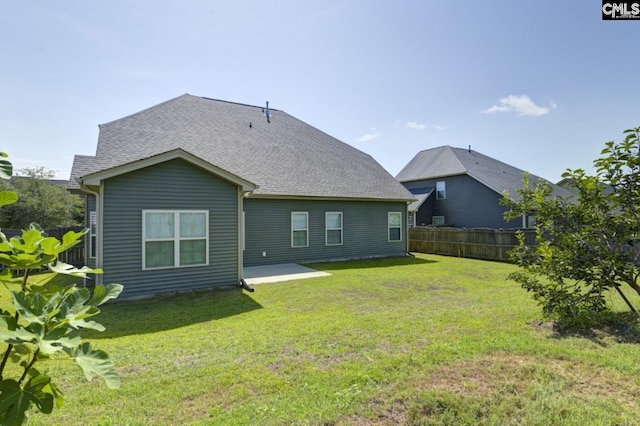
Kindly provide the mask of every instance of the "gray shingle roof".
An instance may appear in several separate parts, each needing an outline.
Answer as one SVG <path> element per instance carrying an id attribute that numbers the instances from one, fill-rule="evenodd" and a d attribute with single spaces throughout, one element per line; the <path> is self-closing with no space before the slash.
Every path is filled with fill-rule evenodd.
<path id="1" fill-rule="evenodd" d="M 501 194 L 506 190 L 514 197 L 518 196 L 517 189 L 522 187 L 522 181 L 525 171 L 512 166 L 472 150 L 447 146 L 444 146 L 421 151 L 395 176 L 401 182 L 417 181 L 466 174 L 472 177 L 491 189 Z M 549 182 L 553 187 L 555 196 L 572 197 L 571 191 Z M 531 181 L 535 182 L 543 179 L 530 173 Z"/>
<path id="2" fill-rule="evenodd" d="M 123 118 L 101 125 L 96 157 L 76 156 L 71 175 L 72 180 L 177 149 L 181 149 L 213 165 L 258 185 L 255 195 L 276 196 L 330 197 L 396 200 L 410 201 L 415 198 L 370 156 L 279 110 L 270 109 L 270 123 L 265 119 L 264 108 L 194 96 L 186 94 Z"/>

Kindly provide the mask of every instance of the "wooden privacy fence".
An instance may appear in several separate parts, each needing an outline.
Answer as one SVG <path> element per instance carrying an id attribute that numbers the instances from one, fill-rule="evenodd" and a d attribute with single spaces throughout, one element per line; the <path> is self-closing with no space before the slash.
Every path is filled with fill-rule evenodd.
<path id="1" fill-rule="evenodd" d="M 414 227 L 409 229 L 409 250 L 422 253 L 437 254 L 497 261 L 509 261 L 508 251 L 518 245 L 517 235 L 519 231 L 524 233 L 527 245 L 536 245 L 534 229 L 511 229 L 507 230 L 485 229 L 468 229 L 425 227 Z"/>

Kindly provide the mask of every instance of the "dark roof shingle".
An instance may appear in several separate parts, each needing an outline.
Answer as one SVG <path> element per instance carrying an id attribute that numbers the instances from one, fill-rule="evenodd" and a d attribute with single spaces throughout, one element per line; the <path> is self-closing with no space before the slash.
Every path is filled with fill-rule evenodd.
<path id="1" fill-rule="evenodd" d="M 518 197 L 517 189 L 521 188 L 523 183 L 523 176 L 527 172 L 470 149 L 456 148 L 448 146 L 442 146 L 419 152 L 395 177 L 401 182 L 417 181 L 466 174 L 470 176 L 496 192 L 501 193 L 507 191 L 514 197 Z M 571 193 L 566 189 L 547 181 L 553 187 L 555 196 L 572 197 Z M 532 183 L 543 179 L 530 173 Z"/>
<path id="2" fill-rule="evenodd" d="M 258 185 L 255 195 L 382 199 L 407 201 L 414 197 L 370 156 L 279 110 L 270 109 L 270 123 L 265 119 L 264 108 L 198 97 L 186 94 L 123 118 L 101 125 L 96 157 L 76 156 L 71 176 L 72 180 L 84 176 L 141 160 L 176 149 L 181 149 L 213 165 Z"/>

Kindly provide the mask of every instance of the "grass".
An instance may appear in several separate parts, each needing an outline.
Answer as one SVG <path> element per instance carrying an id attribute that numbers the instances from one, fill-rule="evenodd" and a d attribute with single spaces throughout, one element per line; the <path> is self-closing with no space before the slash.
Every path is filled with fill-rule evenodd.
<path id="1" fill-rule="evenodd" d="M 107 332 L 84 334 L 97 347 L 107 351 L 118 367 L 124 386 L 112 392 L 98 381 L 86 382 L 77 367 L 55 359 L 38 367 L 54 376 L 66 396 L 66 405 L 49 416 L 33 414 L 30 425 L 220 425 L 397 425 L 483 425 L 624 425 L 640 424 L 640 367 L 636 334 L 620 329 L 597 330 L 581 335 L 560 335 L 539 320 L 540 310 L 525 291 L 504 277 L 515 268 L 506 264 L 419 254 L 413 258 L 318 264 L 312 266 L 331 273 L 330 277 L 261 285 L 251 294 L 234 291 L 207 291 L 109 304 L 96 319 L 107 327 Z"/>

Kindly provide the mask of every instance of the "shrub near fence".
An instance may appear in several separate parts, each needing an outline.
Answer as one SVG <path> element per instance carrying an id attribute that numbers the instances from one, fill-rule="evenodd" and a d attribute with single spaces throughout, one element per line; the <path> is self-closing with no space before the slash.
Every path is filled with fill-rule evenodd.
<path id="1" fill-rule="evenodd" d="M 518 244 L 517 235 L 519 231 L 524 233 L 527 245 L 536 245 L 535 230 L 531 229 L 510 229 L 506 230 L 486 229 L 469 229 L 426 227 L 414 227 L 409 229 L 409 250 L 423 253 L 447 255 L 460 257 L 499 261 L 509 261 L 508 252 Z"/>
<path id="2" fill-rule="evenodd" d="M 85 265 L 84 252 L 85 254 L 84 245 L 84 237 L 81 242 L 81 243 L 64 252 L 59 255 L 58 259 L 63 262 L 78 267 Z M 60 240 L 65 233 L 69 231 L 81 232 L 84 228 L 82 227 L 59 227 L 56 228 L 45 230 L 45 233 L 49 236 L 54 237 Z M 22 234 L 22 230 L 10 229 L 2 229 L 0 230 L 8 239 Z"/>

